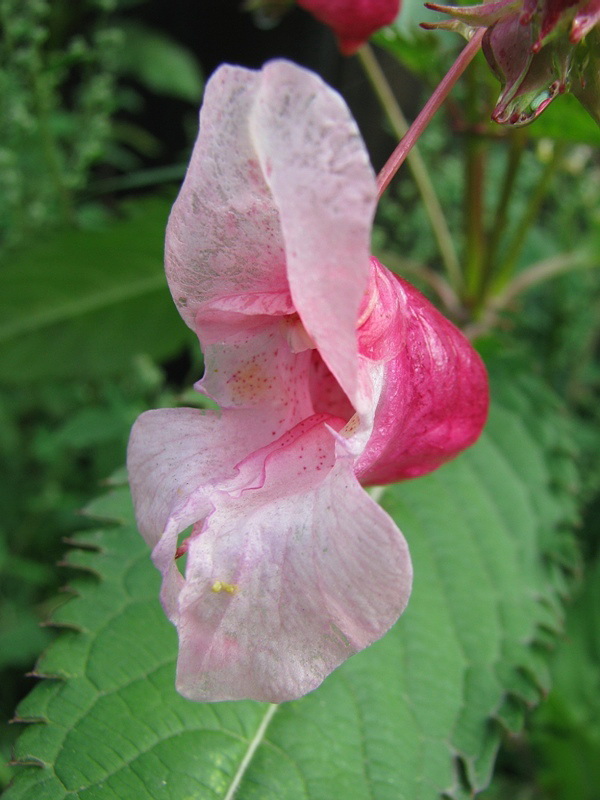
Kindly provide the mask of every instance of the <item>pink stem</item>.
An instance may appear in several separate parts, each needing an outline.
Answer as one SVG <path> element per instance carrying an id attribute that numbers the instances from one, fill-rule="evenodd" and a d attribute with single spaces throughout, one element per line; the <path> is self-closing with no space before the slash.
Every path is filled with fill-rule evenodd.
<path id="1" fill-rule="evenodd" d="M 474 34 L 434 92 L 390 157 L 380 172 L 377 178 L 378 192 L 379 199 L 404 161 L 410 151 L 448 95 L 457 81 L 478 51 L 486 29 L 481 27 Z"/>

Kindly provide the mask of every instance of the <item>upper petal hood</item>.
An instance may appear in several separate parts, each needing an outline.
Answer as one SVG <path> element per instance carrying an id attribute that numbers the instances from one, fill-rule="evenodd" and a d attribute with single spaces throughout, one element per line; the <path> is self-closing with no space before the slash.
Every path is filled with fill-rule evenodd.
<path id="1" fill-rule="evenodd" d="M 341 97 L 310 72 L 280 60 L 267 65 L 258 73 L 231 66 L 221 67 L 209 81 L 200 118 L 200 130 L 186 178 L 171 214 L 166 237 L 166 270 L 171 292 L 185 321 L 197 332 L 207 317 L 213 318 L 216 309 L 243 310 L 245 314 L 264 313 L 265 300 L 248 306 L 248 297 L 267 295 L 270 305 L 285 314 L 291 301 L 323 359 L 356 408 L 367 405 L 359 384 L 356 327 L 360 303 L 368 282 L 371 226 L 376 202 L 376 180 L 354 120 Z"/>
<path id="2" fill-rule="evenodd" d="M 365 147 L 355 122 L 342 98 L 315 75 L 286 62 L 274 62 L 266 66 L 251 121 L 251 128 L 262 169 L 279 212 L 286 253 L 287 273 L 293 303 L 305 327 L 327 365 L 358 411 L 364 403 L 358 383 L 358 354 L 356 329 L 360 305 L 368 284 L 370 268 L 370 236 L 376 201 L 376 181 Z"/>

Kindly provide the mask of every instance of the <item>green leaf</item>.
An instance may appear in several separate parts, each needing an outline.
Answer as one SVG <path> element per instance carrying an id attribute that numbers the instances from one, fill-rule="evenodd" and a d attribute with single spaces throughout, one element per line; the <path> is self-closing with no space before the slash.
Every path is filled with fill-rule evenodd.
<path id="1" fill-rule="evenodd" d="M 124 34 L 126 43 L 120 54 L 121 62 L 120 67 L 123 72 L 130 75 L 151 91 L 191 102 L 195 105 L 200 105 L 203 88 L 203 80 L 197 60 L 192 53 L 176 41 L 161 33 L 132 20 L 120 22 L 120 27 Z"/>
<path id="2" fill-rule="evenodd" d="M 0 270 L 0 379 L 10 383 L 54 378 L 106 376 L 126 370 L 137 355 L 148 354 L 159 360 L 175 354 L 191 336 L 179 317 L 168 293 L 163 267 L 164 232 L 170 205 L 168 201 L 154 198 L 135 204 L 127 218 L 98 231 L 67 230 L 57 233 L 18 252 Z"/>
<path id="3" fill-rule="evenodd" d="M 159 578 L 134 527 L 127 490 L 123 488 L 96 502 L 91 511 L 99 518 L 120 518 L 121 524 L 81 536 L 82 549 L 70 551 L 69 564 L 89 574 L 70 582 L 78 596 L 55 613 L 55 622 L 67 628 L 38 663 L 37 673 L 45 677 L 18 708 L 19 718 L 38 722 L 24 729 L 14 755 L 24 765 L 4 800 L 183 800 L 278 800 L 434 800 L 441 795 L 463 799 L 487 783 L 503 729 L 518 729 L 525 707 L 536 703 L 547 688 L 546 649 L 561 624 L 564 571 L 560 564 L 570 558 L 560 543 L 571 539 L 564 527 L 574 513 L 567 431 L 552 399 L 531 380 L 516 388 L 514 376 L 500 383 L 502 402 L 493 409 L 487 430 L 475 447 L 433 475 L 386 489 L 382 503 L 402 527 L 411 547 L 415 571 L 414 592 L 407 611 L 389 635 L 348 661 L 308 697 L 276 707 L 253 702 L 194 704 L 177 695 L 173 687 L 177 640 L 157 601 Z"/>
<path id="4" fill-rule="evenodd" d="M 528 129 L 528 134 L 534 138 L 550 138 L 558 141 L 577 142 L 588 144 L 595 147 L 600 146 L 600 128 L 596 122 L 572 94 L 565 94 L 558 96 Z"/>

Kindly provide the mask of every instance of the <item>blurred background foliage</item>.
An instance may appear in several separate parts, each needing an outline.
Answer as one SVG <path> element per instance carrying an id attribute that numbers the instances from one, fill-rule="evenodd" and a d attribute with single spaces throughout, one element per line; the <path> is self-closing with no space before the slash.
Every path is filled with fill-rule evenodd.
<path id="1" fill-rule="evenodd" d="M 109 475 L 122 466 L 130 425 L 144 408 L 177 404 L 202 368 L 194 338 L 174 312 L 162 270 L 163 229 L 193 142 L 204 78 L 223 60 L 257 67 L 270 57 L 284 56 L 317 70 L 346 95 L 379 168 L 395 143 L 356 60 L 339 57 L 331 34 L 297 8 L 278 21 L 243 12 L 237 0 L 81 0 L 0 0 L 0 328 L 0 461 L 2 465 L 0 533 L 0 706 L 4 723 L 32 682 L 23 677 L 53 634 L 40 624 L 62 600 L 60 559 L 70 534 L 87 524 L 77 513 Z M 582 575 L 553 664 L 554 687 L 545 705 L 531 715 L 526 733 L 508 739 L 487 798 L 597 800 L 600 783 L 600 463 L 600 271 L 600 166 L 598 129 L 571 97 L 560 97 L 532 128 L 507 132 L 487 122 L 498 88 L 480 60 L 420 141 L 462 263 L 479 264 L 480 286 L 444 309 L 479 337 L 481 352 L 505 355 L 512 368 L 537 373 L 559 394 L 579 445 Z M 374 252 L 439 302 L 440 259 L 413 182 L 404 169 L 381 204 L 374 239 Z M 407 3 L 397 26 L 377 34 L 377 55 L 408 116 L 412 118 L 450 62 L 458 44 L 451 35 L 420 32 L 415 24 L 429 14 L 416 3 Z M 479 302 L 493 283 L 497 296 L 532 265 L 550 265 L 526 292 L 514 292 L 491 309 Z M 3 724 L 1 747 L 8 758 L 16 730 Z M 497 256 L 509 253 L 512 272 L 502 275 Z M 11 767 L 3 767 L 2 782 L 9 781 Z M 564 267 L 551 268 L 558 255 Z"/>

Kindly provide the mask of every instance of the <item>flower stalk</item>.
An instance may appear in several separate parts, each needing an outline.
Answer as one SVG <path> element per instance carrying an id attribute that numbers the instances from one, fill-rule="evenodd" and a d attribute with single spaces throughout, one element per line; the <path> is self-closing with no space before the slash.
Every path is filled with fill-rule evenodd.
<path id="1" fill-rule="evenodd" d="M 407 154 L 407 162 L 422 200 L 445 270 L 452 285 L 458 287 L 462 282 L 462 275 L 458 258 L 445 216 L 425 163 L 416 144 Z M 356 53 L 396 136 L 402 140 L 409 130 L 409 125 L 399 104 L 371 47 L 367 43 Z"/>
<path id="2" fill-rule="evenodd" d="M 484 33 L 484 30 L 478 30 L 474 34 L 434 92 L 380 172 L 377 178 L 378 197 L 381 197 L 383 193 L 398 170 L 402 165 L 410 152 L 458 80 L 470 63 L 480 48 Z"/>

